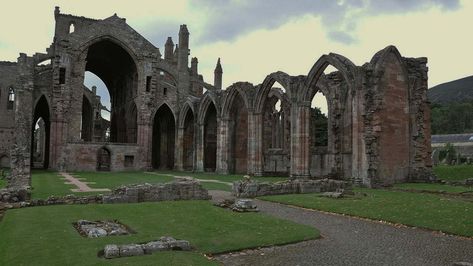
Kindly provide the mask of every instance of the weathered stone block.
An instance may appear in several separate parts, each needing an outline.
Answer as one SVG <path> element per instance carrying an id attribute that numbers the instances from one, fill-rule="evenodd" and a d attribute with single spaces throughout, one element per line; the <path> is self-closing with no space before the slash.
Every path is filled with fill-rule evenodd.
<path id="1" fill-rule="evenodd" d="M 141 245 L 135 244 L 130 244 L 126 245 L 122 245 L 119 247 L 120 251 L 120 257 L 139 256 L 144 254 L 144 251 Z"/>
<path id="2" fill-rule="evenodd" d="M 120 250 L 118 246 L 113 244 L 111 245 L 106 245 L 104 249 L 104 257 L 108 259 L 116 258 L 120 257 Z"/>

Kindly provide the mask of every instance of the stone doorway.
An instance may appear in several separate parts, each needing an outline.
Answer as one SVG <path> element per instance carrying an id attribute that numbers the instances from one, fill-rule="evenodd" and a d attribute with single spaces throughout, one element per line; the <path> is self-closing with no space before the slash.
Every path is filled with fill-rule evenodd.
<path id="1" fill-rule="evenodd" d="M 99 148 L 97 155 L 97 171 L 110 171 L 111 169 L 111 155 L 110 151 L 106 148 L 104 147 L 100 149 Z"/>

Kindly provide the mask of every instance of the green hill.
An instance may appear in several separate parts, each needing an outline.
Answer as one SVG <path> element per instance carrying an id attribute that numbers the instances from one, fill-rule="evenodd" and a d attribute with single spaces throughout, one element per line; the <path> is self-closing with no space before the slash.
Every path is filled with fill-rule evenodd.
<path id="1" fill-rule="evenodd" d="M 433 87 L 428 90 L 428 97 L 431 103 L 444 105 L 444 104 L 464 102 L 473 102 L 473 76 L 469 76 L 464 78 L 444 83 Z"/>

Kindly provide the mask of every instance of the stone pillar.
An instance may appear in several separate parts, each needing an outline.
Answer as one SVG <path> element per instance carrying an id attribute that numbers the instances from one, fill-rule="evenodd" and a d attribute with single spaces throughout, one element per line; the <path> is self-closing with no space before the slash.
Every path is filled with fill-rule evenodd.
<path id="1" fill-rule="evenodd" d="M 263 123 L 262 114 L 252 113 L 249 112 L 248 116 L 248 141 L 249 145 L 248 154 L 248 172 L 250 175 L 261 176 L 263 175 L 263 131 L 262 125 Z"/>
<path id="2" fill-rule="evenodd" d="M 143 169 L 152 170 L 152 146 L 153 128 L 151 124 L 149 123 L 137 122 L 137 142 L 142 152 L 140 154 L 141 158 L 137 158 L 140 163 L 136 165 L 138 168 Z"/>
<path id="3" fill-rule="evenodd" d="M 72 66 L 70 56 L 68 55 L 63 55 L 63 57 L 66 56 L 67 60 L 65 59 L 61 59 L 61 67 L 66 68 L 66 78 L 64 88 L 70 96 L 68 110 L 69 108 L 69 116 L 67 119 L 68 123 L 67 140 L 69 141 L 76 142 L 81 141 L 81 127 L 82 115 L 83 91 L 83 87 L 85 68 L 86 61 L 84 60 L 79 61 L 74 64 L 74 69 Z"/>
<path id="4" fill-rule="evenodd" d="M 290 174 L 291 178 L 308 178 L 310 175 L 309 168 L 310 170 L 310 153 L 309 132 L 310 110 L 310 102 L 304 102 L 300 103 L 296 102 L 291 105 L 291 170 Z"/>
<path id="5" fill-rule="evenodd" d="M 15 90 L 15 143 L 11 152 L 11 160 L 12 172 L 7 186 L 15 189 L 28 188 L 31 186 L 31 172 L 30 168 L 31 158 L 31 152 L 33 109 L 34 67 L 34 59 L 25 55 L 27 54 L 20 54 L 18 61 L 19 76 Z"/>
<path id="6" fill-rule="evenodd" d="M 184 171 L 183 159 L 184 153 L 184 139 L 183 141 L 184 135 L 184 127 L 179 126 L 177 129 L 177 136 L 175 144 L 175 169 L 180 171 Z"/>
<path id="7" fill-rule="evenodd" d="M 222 174 L 229 174 L 229 167 L 228 162 L 230 150 L 229 135 L 229 122 L 230 124 L 229 118 L 222 118 L 220 123 L 218 124 L 217 133 L 217 156 L 216 168 L 217 166 L 216 172 Z"/>
<path id="8" fill-rule="evenodd" d="M 198 172 L 203 172 L 204 170 L 204 124 L 199 123 L 197 126 L 197 130 L 195 136 L 195 140 L 196 140 L 195 144 L 196 150 L 196 159 L 195 170 Z"/>

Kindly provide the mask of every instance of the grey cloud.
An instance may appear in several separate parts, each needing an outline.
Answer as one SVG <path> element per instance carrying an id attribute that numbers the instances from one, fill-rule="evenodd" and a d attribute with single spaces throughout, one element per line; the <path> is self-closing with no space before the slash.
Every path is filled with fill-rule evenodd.
<path id="1" fill-rule="evenodd" d="M 144 35 L 153 45 L 160 48 L 160 52 L 164 55 L 164 45 L 168 37 L 172 37 L 174 43 L 177 44 L 179 39 L 177 38 L 180 24 L 184 24 L 185 23 L 178 21 L 162 20 L 158 20 L 151 23 L 140 29 L 140 33 Z"/>
<path id="2" fill-rule="evenodd" d="M 231 41 L 241 35 L 256 29 L 271 29 L 279 27 L 289 21 L 299 17 L 309 15 L 321 18 L 323 25 L 327 31 L 327 37 L 337 42 L 350 43 L 356 39 L 350 33 L 355 29 L 359 18 L 365 16 L 374 16 L 382 14 L 395 14 L 421 11 L 429 8 L 436 7 L 446 11 L 458 9 L 460 5 L 459 0 L 342 0 L 335 1 L 331 0 L 299 0 L 295 1 L 285 0 L 221 0 L 217 1 L 209 0 L 191 0 L 192 7 L 205 13 L 207 21 L 198 41 L 203 43 L 217 41 Z"/>
<path id="3" fill-rule="evenodd" d="M 328 37 L 332 40 L 342 43 L 346 44 L 350 44 L 354 42 L 355 42 L 355 38 L 348 33 L 341 31 L 331 31 L 327 33 L 327 37 Z"/>

